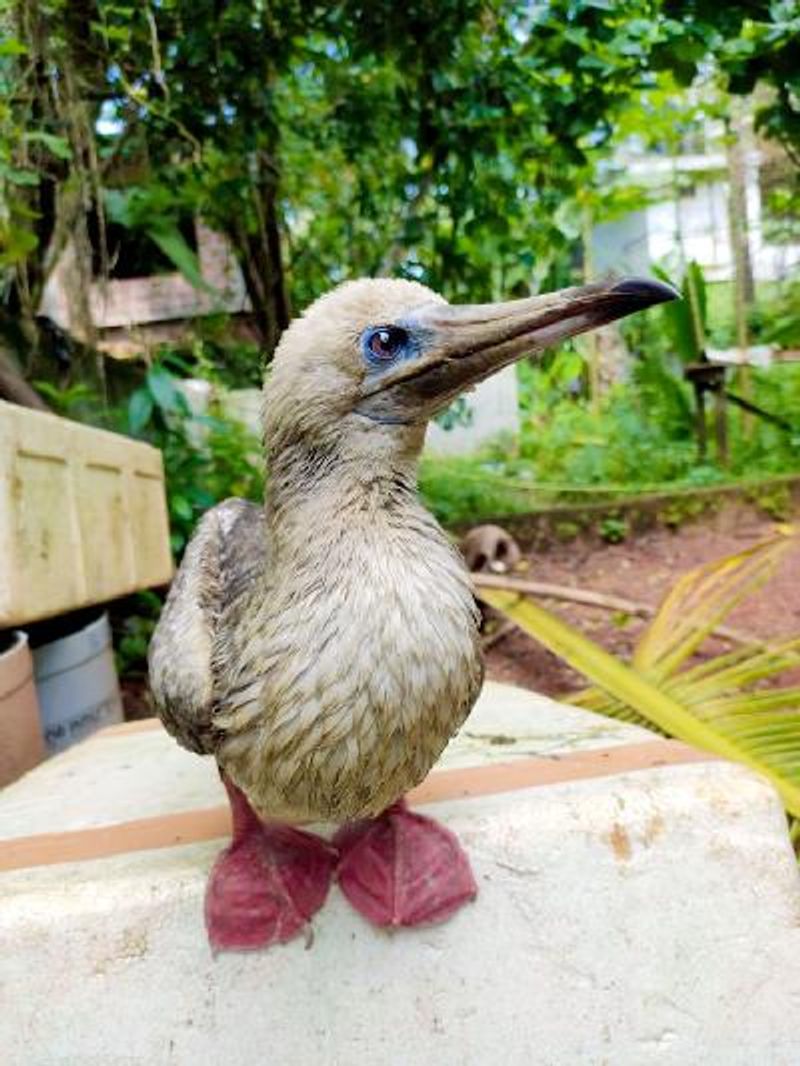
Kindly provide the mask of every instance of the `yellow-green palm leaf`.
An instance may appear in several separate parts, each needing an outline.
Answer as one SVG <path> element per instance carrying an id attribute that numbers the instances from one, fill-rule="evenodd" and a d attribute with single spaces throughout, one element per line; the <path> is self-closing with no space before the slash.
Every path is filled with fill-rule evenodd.
<path id="1" fill-rule="evenodd" d="M 766 582 L 793 541 L 792 530 L 747 550 L 689 572 L 676 583 L 637 645 L 630 666 L 623 663 L 567 623 L 513 589 L 481 588 L 480 596 L 584 675 L 595 687 L 569 697 L 571 701 L 599 713 L 629 721 L 637 721 L 726 758 L 742 762 L 768 777 L 779 791 L 789 812 L 800 818 L 800 687 L 757 688 L 762 682 L 800 663 L 800 638 L 744 646 L 692 666 L 688 662 L 731 609 Z"/>

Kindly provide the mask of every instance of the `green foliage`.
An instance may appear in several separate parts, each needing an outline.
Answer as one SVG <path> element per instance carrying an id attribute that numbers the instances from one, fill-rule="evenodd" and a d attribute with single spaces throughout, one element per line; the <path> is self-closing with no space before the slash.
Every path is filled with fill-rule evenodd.
<path id="1" fill-rule="evenodd" d="M 569 283 L 576 269 L 574 251 L 587 220 L 611 219 L 647 201 L 652 191 L 637 187 L 609 161 L 613 132 L 674 151 L 701 116 L 724 113 L 724 93 L 707 91 L 719 67 L 737 93 L 764 79 L 777 87 L 777 98 L 768 105 L 784 125 L 765 118 L 765 128 L 786 140 L 790 104 L 797 96 L 795 13 L 790 2 L 714 5 L 704 0 L 557 0 L 533 5 L 515 0 L 461 0 L 324 4 L 318 0 L 236 1 L 222 5 L 206 0 L 162 0 L 156 7 L 98 0 L 88 24 L 82 6 L 54 0 L 19 20 L 20 38 L 7 38 L 0 60 L 0 234 L 9 298 L 33 311 L 45 274 L 48 242 L 79 223 L 80 205 L 92 202 L 100 233 L 103 216 L 150 237 L 194 286 L 208 290 L 195 254 L 181 234 L 178 221 L 196 215 L 227 234 L 242 266 L 262 345 L 268 357 L 289 317 L 289 299 L 300 308 L 346 275 L 386 273 L 419 278 L 453 299 L 480 300 Z M 38 70 L 51 70 L 63 89 L 55 100 Z M 675 91 L 699 73 L 703 91 L 692 96 Z"/>
<path id="2" fill-rule="evenodd" d="M 660 43 L 653 49 L 652 63 L 671 69 L 680 83 L 687 87 L 712 59 L 723 74 L 728 92 L 750 95 L 758 83 L 769 85 L 773 91 L 767 94 L 757 116 L 758 124 L 764 133 L 783 142 L 800 166 L 800 114 L 796 104 L 800 91 L 800 11 L 795 0 L 742 0 L 721 4 L 711 0 L 663 0 L 660 24 Z"/>
<path id="3" fill-rule="evenodd" d="M 682 361 L 671 354 L 673 347 L 662 307 L 632 320 L 625 332 L 636 356 L 630 381 L 612 387 L 594 408 L 580 398 L 584 362 L 570 346 L 546 356 L 541 364 L 523 363 L 519 368 L 522 427 L 518 453 L 510 459 L 507 450 L 490 450 L 478 458 L 425 459 L 421 472 L 421 492 L 442 521 L 458 524 L 541 510 L 562 502 L 606 501 L 635 492 L 668 492 L 675 489 L 721 485 L 726 482 L 800 472 L 800 364 L 784 364 L 751 371 L 753 402 L 795 424 L 793 435 L 758 419 L 746 433 L 739 415 L 728 411 L 730 463 L 724 470 L 711 460 L 698 465 L 692 397 L 682 377 Z M 677 525 L 694 513 L 695 500 L 668 507 L 665 520 Z M 783 514 L 786 501 L 767 492 L 763 506 L 777 517 Z M 709 299 L 710 327 L 714 301 Z M 606 533 L 623 533 L 609 526 Z"/>
<path id="4" fill-rule="evenodd" d="M 623 517 L 610 515 L 602 519 L 599 525 L 599 533 L 602 539 L 609 543 L 615 544 L 624 541 L 628 534 L 628 525 L 626 521 Z"/>
<path id="5" fill-rule="evenodd" d="M 612 483 L 634 486 L 670 483 L 711 484 L 730 476 L 782 473 L 800 469 L 800 437 L 757 419 L 749 436 L 742 432 L 741 419 L 729 413 L 731 460 L 727 473 L 712 465 L 696 466 L 696 447 L 691 432 L 689 401 L 684 384 L 675 378 L 669 389 L 659 392 L 657 382 L 637 375 L 651 372 L 654 363 L 646 361 L 637 368 L 633 384 L 613 388 L 595 413 L 583 405 L 562 401 L 550 408 L 546 422 L 542 418 L 525 426 L 522 454 L 533 463 L 532 475 L 536 480 L 565 482 L 580 485 Z M 795 412 L 800 409 L 800 368 L 796 363 L 752 370 L 753 399 L 756 404 L 798 424 Z"/>
<path id="6" fill-rule="evenodd" d="M 573 251 L 587 208 L 595 219 L 612 218 L 647 199 L 647 192 L 597 170 L 608 158 L 615 122 L 623 132 L 634 99 L 657 122 L 669 97 L 652 67 L 697 63 L 712 49 L 723 52 L 742 20 L 700 12 L 706 21 L 680 33 L 670 5 L 652 0 L 558 0 L 532 5 L 513 0 L 447 0 L 443 3 L 281 2 L 164 0 L 154 8 L 99 0 L 87 26 L 80 7 L 55 0 L 47 8 L 47 26 L 25 22 L 30 37 L 11 43 L 4 57 L 8 99 L 15 101 L 0 118 L 0 162 L 12 200 L 14 183 L 37 184 L 37 192 L 24 192 L 6 238 L 7 264 L 40 261 L 59 222 L 52 209 L 67 189 L 100 198 L 95 211 L 150 236 L 195 286 L 204 287 L 195 256 L 177 228 L 178 216 L 199 216 L 228 235 L 239 258 L 267 353 L 288 317 L 286 288 L 300 307 L 347 275 L 393 273 L 422 279 L 452 298 L 477 300 L 569 282 Z M 65 115 L 45 110 L 35 70 L 56 70 L 72 96 L 62 105 L 87 112 L 82 139 L 64 139 Z M 747 28 L 758 54 L 768 39 Z"/>
<path id="7" fill-rule="evenodd" d="M 171 190 L 159 184 L 144 187 L 130 186 L 124 190 L 113 189 L 105 190 L 104 199 L 106 214 L 109 219 L 131 230 L 139 230 L 147 234 L 179 272 L 196 288 L 216 298 L 220 295 L 203 279 L 197 255 L 181 234 L 178 223 L 180 210 L 187 205 Z"/>
<path id="8" fill-rule="evenodd" d="M 535 509 L 538 496 L 534 485 L 518 485 L 513 478 L 514 471 L 494 462 L 464 458 L 440 458 L 424 457 L 420 467 L 419 488 L 423 501 L 443 524 L 454 525 L 479 521 L 484 517 L 528 512 Z"/>
<path id="9" fill-rule="evenodd" d="M 661 313 L 661 319 L 668 332 L 672 353 L 677 356 L 684 365 L 699 361 L 706 346 L 705 340 L 707 331 L 707 287 L 703 272 L 698 263 L 692 261 L 688 265 L 682 282 L 679 289 L 682 298 L 663 305 Z M 662 269 L 655 265 L 653 272 L 664 280 L 671 283 L 670 276 Z"/>
<path id="10" fill-rule="evenodd" d="M 800 349 L 800 280 L 793 280 L 774 295 L 767 305 L 762 307 L 756 323 L 750 323 L 758 328 L 754 331 L 760 341 L 774 344 L 781 348 Z"/>
<path id="11" fill-rule="evenodd" d="M 214 404 L 209 415 L 194 415 L 171 368 L 163 362 L 151 365 L 141 387 L 131 394 L 127 409 L 127 432 L 146 440 L 163 450 L 173 551 L 179 556 L 204 510 L 230 496 L 237 496 L 257 500 L 263 496 L 263 475 L 259 444 L 241 424 L 224 417 Z"/>
<path id="12" fill-rule="evenodd" d="M 553 532 L 556 538 L 561 541 L 568 542 L 573 540 L 581 533 L 581 527 L 578 523 L 565 519 L 563 519 L 554 523 L 553 528 Z"/>
<path id="13" fill-rule="evenodd" d="M 102 404 L 96 392 L 91 386 L 81 382 L 65 387 L 59 387 L 47 381 L 34 381 L 37 390 L 56 413 L 66 418 L 98 424 L 108 420 L 101 413 Z"/>
<path id="14" fill-rule="evenodd" d="M 237 335 L 235 322 L 227 315 L 219 314 L 198 319 L 193 323 L 191 337 L 184 346 L 175 349 L 186 365 L 191 365 L 193 374 L 223 388 L 230 389 L 262 387 L 264 375 L 264 351 L 255 341 L 246 336 Z"/>
<path id="15" fill-rule="evenodd" d="M 568 697 L 570 702 L 623 721 L 644 724 L 722 757 L 743 763 L 767 777 L 780 793 L 788 811 L 795 819 L 800 818 L 800 717 L 797 713 L 798 688 L 789 681 L 776 686 L 775 681 L 783 674 L 798 667 L 798 636 L 740 645 L 733 651 L 714 655 L 698 665 L 694 657 L 730 612 L 766 583 L 793 542 L 782 535 L 684 574 L 675 584 L 638 641 L 628 666 L 565 622 L 513 589 L 480 588 L 480 597 L 585 676 L 594 687 Z"/>
<path id="16" fill-rule="evenodd" d="M 760 486 L 750 494 L 750 499 L 768 516 L 779 522 L 785 522 L 791 517 L 792 507 L 792 499 L 790 489 L 785 485 L 766 485 Z"/>
<path id="17" fill-rule="evenodd" d="M 694 448 L 690 435 L 691 420 L 688 393 L 682 381 L 664 371 L 656 357 L 647 357 L 635 365 L 633 383 L 613 387 L 595 409 L 575 399 L 565 390 L 559 366 L 562 358 L 571 375 L 577 369 L 574 353 L 568 352 L 540 371 L 526 367 L 522 406 L 526 413 L 523 423 L 520 453 L 529 463 L 532 480 L 578 485 L 659 483 L 687 476 L 694 462 Z"/>
<path id="18" fill-rule="evenodd" d="M 705 497 L 689 494 L 680 494 L 674 496 L 660 511 L 660 519 L 666 527 L 675 530 L 688 521 L 697 518 L 712 509 L 716 506 Z"/>
<path id="19" fill-rule="evenodd" d="M 347 273 L 395 272 L 421 279 L 453 298 L 478 300 L 555 281 L 577 231 L 576 215 L 564 203 L 584 191 L 589 177 L 589 162 L 610 139 L 612 113 L 646 80 L 646 59 L 654 28 L 648 18 L 653 4 L 630 2 L 614 5 L 561 1 L 533 7 L 507 2 L 359 6 L 359 27 L 330 46 L 321 38 L 278 88 L 285 160 L 296 158 L 299 165 L 286 167 L 285 186 L 290 203 L 298 205 L 298 227 L 290 229 L 292 282 L 303 303 Z"/>
<path id="20" fill-rule="evenodd" d="M 135 609 L 123 616 L 115 625 L 115 657 L 118 671 L 123 678 L 143 675 L 146 671 L 147 650 L 162 608 L 162 599 L 157 593 L 147 590 L 137 594 L 133 599 Z"/>

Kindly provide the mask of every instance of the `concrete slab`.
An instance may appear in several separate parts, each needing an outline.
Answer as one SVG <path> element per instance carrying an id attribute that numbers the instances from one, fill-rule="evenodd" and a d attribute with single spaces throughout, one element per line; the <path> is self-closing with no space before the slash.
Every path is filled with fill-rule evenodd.
<path id="1" fill-rule="evenodd" d="M 795 1064 L 800 1055 L 800 886 L 780 804 L 770 786 L 742 767 L 698 760 L 649 734 L 505 686 L 487 685 L 479 706 L 417 798 L 441 797 L 424 808 L 456 831 L 471 857 L 481 891 L 476 903 L 442 926 L 390 934 L 368 928 L 335 889 L 314 923 L 312 943 L 295 942 L 263 953 L 212 957 L 205 941 L 201 915 L 205 878 L 222 841 L 205 840 L 72 862 L 8 869 L 0 875 L 0 1047 L 11 1066 L 256 1063 L 403 1066 L 465 1064 L 726 1064 Z M 91 840 L 110 825 L 121 839 L 131 818 L 155 822 L 214 807 L 222 799 L 213 764 L 182 752 L 158 729 L 126 730 L 99 735 L 39 768 L 0 794 L 0 865 L 24 841 Z M 503 775 L 523 786 L 463 798 L 453 782 L 496 781 Z"/>

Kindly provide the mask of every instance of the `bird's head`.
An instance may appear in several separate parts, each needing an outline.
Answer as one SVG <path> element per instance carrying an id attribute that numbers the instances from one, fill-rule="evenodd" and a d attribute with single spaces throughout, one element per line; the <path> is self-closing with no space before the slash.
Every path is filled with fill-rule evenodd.
<path id="1" fill-rule="evenodd" d="M 365 279 L 345 283 L 311 305 L 302 317 L 294 321 L 281 339 L 266 386 L 265 427 L 267 444 L 273 451 L 283 443 L 305 441 L 328 449 L 339 440 L 369 450 L 418 451 L 428 421 L 461 393 L 516 360 L 644 308 L 676 298 L 677 292 L 660 282 L 635 278 L 601 282 L 514 301 L 472 305 L 451 305 L 419 283 L 394 279 Z"/>

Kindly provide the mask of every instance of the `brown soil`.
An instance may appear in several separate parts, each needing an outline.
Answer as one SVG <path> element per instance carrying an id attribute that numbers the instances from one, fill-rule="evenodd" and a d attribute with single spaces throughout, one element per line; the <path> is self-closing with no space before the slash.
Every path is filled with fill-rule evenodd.
<path id="1" fill-rule="evenodd" d="M 658 528 L 636 535 L 620 544 L 607 544 L 596 539 L 579 539 L 567 544 L 553 543 L 526 557 L 527 568 L 523 576 L 538 581 L 588 589 L 655 606 L 680 575 L 701 564 L 737 552 L 776 533 L 774 521 L 747 507 L 734 504 L 703 520 L 672 530 Z M 795 545 L 782 563 L 778 573 L 759 592 L 735 609 L 727 620 L 731 628 L 755 638 L 772 638 L 800 633 L 800 545 Z M 487 676 L 495 680 L 518 684 L 551 696 L 564 695 L 586 683 L 554 655 L 516 629 L 487 652 Z M 542 602 L 617 656 L 627 657 L 648 621 L 607 610 L 557 601 Z M 721 652 L 727 645 L 714 641 L 708 650 Z"/>

